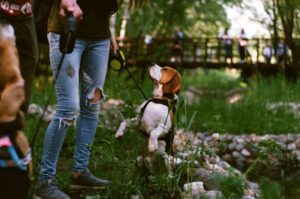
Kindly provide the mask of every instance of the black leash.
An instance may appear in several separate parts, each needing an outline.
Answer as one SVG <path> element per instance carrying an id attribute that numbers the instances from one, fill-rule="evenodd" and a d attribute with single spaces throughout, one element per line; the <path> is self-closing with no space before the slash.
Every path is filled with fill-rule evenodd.
<path id="1" fill-rule="evenodd" d="M 140 91 L 146 101 L 148 99 L 143 90 L 140 86 L 139 84 L 132 74 L 126 66 L 126 64 L 124 67 L 125 69 L 128 73 L 131 79 L 133 79 L 139 91 Z"/>
<path id="2" fill-rule="evenodd" d="M 112 70 L 119 71 L 125 68 L 130 77 L 135 83 L 139 91 L 140 91 L 143 96 L 145 100 L 147 100 L 147 96 L 145 94 L 143 90 L 140 86 L 139 84 L 130 71 L 127 67 L 126 65 L 126 61 L 124 53 L 119 49 L 118 48 L 115 54 L 112 50 L 110 50 L 109 59 L 108 65 Z"/>

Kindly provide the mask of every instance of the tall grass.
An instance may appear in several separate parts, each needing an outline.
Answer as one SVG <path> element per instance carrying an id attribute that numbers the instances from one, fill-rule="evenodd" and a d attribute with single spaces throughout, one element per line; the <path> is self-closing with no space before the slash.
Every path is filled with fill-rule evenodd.
<path id="1" fill-rule="evenodd" d="M 267 133 L 281 134 L 290 133 L 300 133 L 299 119 L 297 116 L 297 109 L 294 113 L 288 108 L 282 106 L 272 110 L 268 108 L 270 104 L 274 104 L 281 103 L 286 104 L 291 102 L 298 103 L 300 98 L 299 90 L 300 86 L 299 82 L 290 82 L 286 80 L 284 76 L 280 74 L 270 78 L 264 78 L 258 75 L 246 83 L 241 82 L 240 78 L 228 71 L 211 71 L 204 73 L 201 70 L 193 76 L 185 86 L 193 85 L 203 92 L 208 94 L 205 96 L 200 96 L 189 108 L 189 115 L 197 110 L 197 118 L 192 127 L 195 131 L 205 131 L 212 132 L 212 131 L 233 133 L 237 134 L 246 133 L 266 134 Z M 228 103 L 228 100 L 225 94 L 233 89 L 241 90 L 241 100 L 233 104 Z M 183 79 L 185 80 L 185 75 Z"/>

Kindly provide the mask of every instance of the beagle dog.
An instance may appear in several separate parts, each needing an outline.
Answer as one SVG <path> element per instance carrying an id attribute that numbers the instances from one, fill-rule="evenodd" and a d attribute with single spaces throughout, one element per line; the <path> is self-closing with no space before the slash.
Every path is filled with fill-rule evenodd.
<path id="1" fill-rule="evenodd" d="M 19 69 L 19 63 L 15 41 L 14 31 L 11 25 L 0 24 L 0 105 L 0 196 L 7 198 L 26 198 L 29 188 L 30 176 L 32 172 L 30 149 L 28 141 L 21 129 L 22 129 L 24 121 L 24 117 L 19 109 L 25 98 L 24 86 L 24 82 Z"/>
<path id="2" fill-rule="evenodd" d="M 137 111 L 138 113 L 137 117 L 129 119 L 125 119 L 120 125 L 115 135 L 116 139 L 124 135 L 127 128 L 135 125 L 139 125 L 140 129 L 149 137 L 148 144 L 148 151 L 151 155 L 151 153 L 163 154 L 167 150 L 171 149 L 172 137 L 171 131 L 173 126 L 173 118 L 176 110 L 176 106 L 179 92 L 181 88 L 181 78 L 179 73 L 173 68 L 167 66 L 161 67 L 155 64 L 149 68 L 149 74 L 154 86 L 152 98 L 142 103 L 139 107 Z"/>

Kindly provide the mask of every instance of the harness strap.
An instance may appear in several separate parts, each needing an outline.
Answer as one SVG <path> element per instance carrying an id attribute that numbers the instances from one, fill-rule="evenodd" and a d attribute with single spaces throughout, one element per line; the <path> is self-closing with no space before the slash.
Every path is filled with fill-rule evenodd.
<path id="1" fill-rule="evenodd" d="M 8 136 L 4 136 L 6 137 L 0 138 L 0 147 L 7 147 L 8 154 L 10 155 L 11 160 L 0 160 L 0 168 L 14 167 L 18 167 L 21 170 L 25 171 L 27 170 L 27 166 L 31 160 L 31 150 L 28 151 L 24 158 L 19 158 L 19 157 L 14 146 L 13 145 L 9 137 Z"/>
<path id="2" fill-rule="evenodd" d="M 164 95 L 162 98 L 154 97 L 151 99 L 149 99 L 141 109 L 140 113 L 141 117 L 143 115 L 146 108 L 150 102 L 152 102 L 162 104 L 167 106 L 169 110 L 168 109 L 168 113 L 172 110 L 175 115 L 176 109 L 176 105 L 177 101 L 178 100 L 174 99 L 174 94 Z M 172 123 L 172 126 L 169 132 L 164 136 L 157 139 L 160 140 L 167 142 L 166 143 L 166 150 L 171 154 L 173 154 L 172 143 L 173 136 L 174 132 L 174 120 Z M 150 137 L 149 136 L 146 132 L 141 130 L 146 137 Z M 167 115 L 165 122 L 165 124 L 168 118 L 168 116 Z"/>

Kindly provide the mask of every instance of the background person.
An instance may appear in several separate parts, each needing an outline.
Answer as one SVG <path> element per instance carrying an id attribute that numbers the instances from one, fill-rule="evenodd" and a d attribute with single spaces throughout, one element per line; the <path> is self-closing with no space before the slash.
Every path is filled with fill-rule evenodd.
<path id="1" fill-rule="evenodd" d="M 179 27 L 176 27 L 174 31 L 172 44 L 171 49 L 171 62 L 182 62 L 183 60 L 183 40 L 184 36 L 183 33 Z"/>
<path id="2" fill-rule="evenodd" d="M 247 53 L 248 39 L 246 34 L 244 30 L 245 29 L 241 29 L 241 31 L 239 35 L 239 41 L 238 46 L 240 58 L 241 63 L 244 63 L 245 61 L 245 57 L 246 59 Z"/>
<path id="3" fill-rule="evenodd" d="M 284 39 L 282 39 L 278 45 L 277 52 L 277 63 L 282 63 L 287 61 L 288 57 L 289 49 Z"/>
<path id="4" fill-rule="evenodd" d="M 29 105 L 29 101 L 31 96 L 31 92 L 32 84 L 36 67 L 38 62 L 38 47 L 33 17 L 31 0 L 0 0 L 0 20 L 4 21 L 12 25 L 14 29 L 16 37 L 16 43 L 20 64 L 21 75 L 25 81 L 25 94 L 26 98 L 22 106 L 21 105 L 21 110 L 26 113 Z"/>
<path id="5" fill-rule="evenodd" d="M 263 52 L 262 53 L 265 60 L 267 64 L 270 64 L 271 62 L 272 57 L 274 54 L 274 50 L 269 40 L 266 45 L 263 49 Z"/>
<path id="6" fill-rule="evenodd" d="M 221 36 L 222 41 L 225 52 L 225 61 L 226 63 L 229 58 L 230 62 L 231 64 L 232 62 L 232 55 L 233 57 L 232 51 L 233 41 L 230 35 L 229 34 L 229 28 L 226 28 Z"/>

